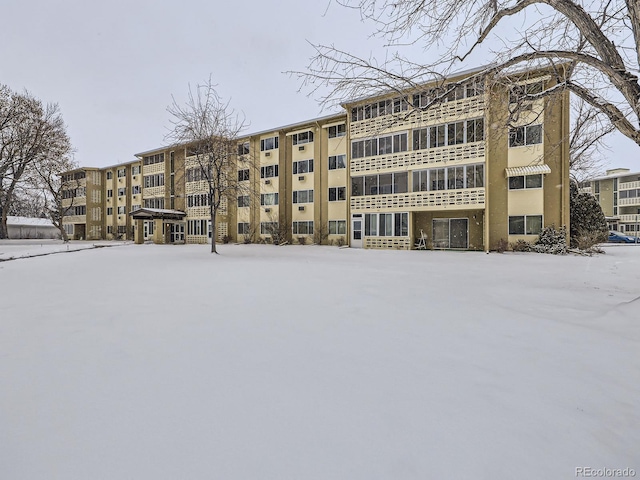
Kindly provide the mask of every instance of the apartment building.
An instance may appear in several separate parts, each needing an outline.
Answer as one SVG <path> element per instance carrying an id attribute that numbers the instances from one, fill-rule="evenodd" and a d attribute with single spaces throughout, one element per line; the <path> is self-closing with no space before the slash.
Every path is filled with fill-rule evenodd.
<path id="1" fill-rule="evenodd" d="M 618 168 L 605 171 L 605 175 L 593 178 L 581 183 L 580 190 L 595 196 L 604 213 L 610 230 L 617 230 L 632 236 L 640 236 L 640 172 L 633 172 L 625 168 Z"/>
<path id="2" fill-rule="evenodd" d="M 101 170 L 96 168 L 81 168 L 66 172 L 62 176 L 64 187 L 62 193 L 62 205 L 66 210 L 66 214 L 63 220 L 63 226 L 70 239 L 83 240 L 97 240 L 103 238 L 103 184 L 103 174 Z"/>
<path id="3" fill-rule="evenodd" d="M 476 81 L 473 70 L 402 94 L 394 93 L 347 102 L 340 113 L 250 134 L 239 139 L 235 167 L 239 183 L 247 187 L 235 198 L 227 198 L 215 223 L 218 240 L 345 244 L 355 248 L 410 249 L 417 245 L 436 249 L 491 250 L 503 241 L 534 240 L 546 225 L 569 226 L 569 176 L 568 161 L 569 107 L 567 91 L 529 101 L 514 115 L 513 105 L 522 99 L 522 93 L 535 94 L 554 84 L 553 76 L 544 71 L 526 72 L 490 86 Z M 139 160 L 101 170 L 106 202 L 103 235 L 125 234 L 125 238 L 162 243 L 208 243 L 211 237 L 206 181 L 202 180 L 196 158 L 186 147 L 155 149 L 135 155 Z M 446 102 L 433 102 L 434 97 L 446 91 Z"/>

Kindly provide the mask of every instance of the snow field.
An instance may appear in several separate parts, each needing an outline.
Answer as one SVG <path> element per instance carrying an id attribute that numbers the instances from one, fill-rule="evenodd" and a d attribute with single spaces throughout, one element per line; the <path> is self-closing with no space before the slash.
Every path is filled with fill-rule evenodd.
<path id="1" fill-rule="evenodd" d="M 640 299 L 640 247 L 609 246 L 606 255 L 588 257 L 462 252 L 369 251 L 309 246 L 222 245 L 216 258 L 207 253 L 208 246 L 130 245 L 0 263 L 0 479 L 238 478 L 285 479 L 575 478 L 575 467 L 640 468 Z"/>

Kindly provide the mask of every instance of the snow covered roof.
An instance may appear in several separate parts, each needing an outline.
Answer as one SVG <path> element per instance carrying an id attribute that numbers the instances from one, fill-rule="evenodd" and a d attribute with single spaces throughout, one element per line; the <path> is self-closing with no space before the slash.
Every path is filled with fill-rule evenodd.
<path id="1" fill-rule="evenodd" d="M 135 219 L 150 219 L 154 218 L 173 219 L 181 219 L 185 217 L 187 213 L 177 210 L 166 209 L 146 208 L 141 208 L 128 213 Z"/>
<path id="2" fill-rule="evenodd" d="M 529 175 L 542 174 L 547 174 L 552 172 L 549 166 L 545 164 L 540 165 L 536 165 L 524 166 L 518 167 L 506 168 L 506 176 L 509 177 Z"/>
<path id="3" fill-rule="evenodd" d="M 45 218 L 37 218 L 17 216 L 8 216 L 7 221 L 7 225 L 14 225 L 48 227 L 55 228 L 51 221 Z"/>

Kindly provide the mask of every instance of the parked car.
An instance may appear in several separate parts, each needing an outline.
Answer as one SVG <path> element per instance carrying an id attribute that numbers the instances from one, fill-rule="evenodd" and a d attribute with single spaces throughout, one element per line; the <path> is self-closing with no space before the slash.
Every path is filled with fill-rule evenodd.
<path id="1" fill-rule="evenodd" d="M 609 231 L 608 242 L 615 243 L 638 243 L 639 239 L 636 237 L 630 236 L 618 231 Z"/>

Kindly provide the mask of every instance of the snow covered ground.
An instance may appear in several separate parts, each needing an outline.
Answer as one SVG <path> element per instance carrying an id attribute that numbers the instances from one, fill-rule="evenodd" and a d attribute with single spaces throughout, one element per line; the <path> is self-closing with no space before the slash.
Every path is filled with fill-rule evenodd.
<path id="1" fill-rule="evenodd" d="M 57 253 L 61 253 L 72 252 L 99 247 L 107 247 L 123 245 L 131 242 L 103 241 L 76 241 L 65 243 L 61 240 L 41 239 L 36 239 L 30 240 L 26 239 L 14 240 L 3 240 L 0 240 L 0 262 L 8 260 L 32 257 Z"/>
<path id="2" fill-rule="evenodd" d="M 640 246 L 606 246 L 607 254 L 594 257 L 459 252 L 371 251 L 309 246 L 222 245 L 218 258 L 207 253 L 208 246 L 125 245 L 0 263 L 0 479 L 11 479 L 565 479 L 576 478 L 576 467 L 635 469 L 640 477 Z"/>

